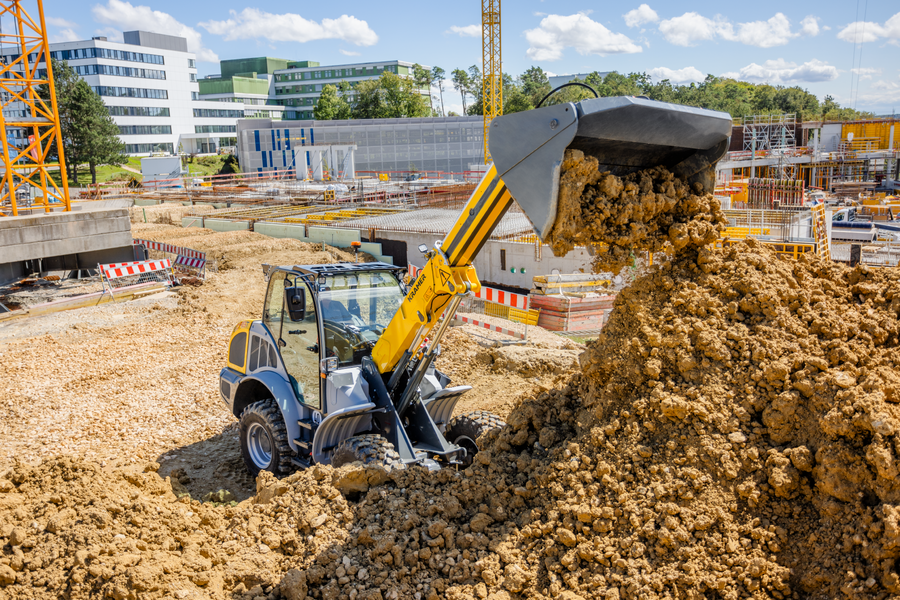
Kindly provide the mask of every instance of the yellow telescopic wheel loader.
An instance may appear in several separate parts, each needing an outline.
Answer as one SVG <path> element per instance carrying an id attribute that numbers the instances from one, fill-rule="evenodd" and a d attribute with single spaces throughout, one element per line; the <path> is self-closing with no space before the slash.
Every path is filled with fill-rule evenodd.
<path id="1" fill-rule="evenodd" d="M 231 335 L 227 363 L 220 375 L 220 395 L 240 422 L 241 451 L 248 470 L 255 475 L 264 469 L 279 474 L 315 464 L 379 463 L 390 469 L 416 464 L 432 469 L 471 463 L 481 435 L 505 424 L 497 416 L 481 410 L 451 418 L 459 398 L 471 387 L 454 385 L 433 364 L 448 326 L 462 298 L 481 289 L 472 261 L 515 199 L 542 239 L 546 239 L 556 219 L 560 169 L 565 150 L 573 147 L 598 158 L 601 168 L 618 175 L 662 165 L 689 181 L 702 181 L 711 190 L 715 164 L 727 149 L 732 124 L 729 114 L 632 97 L 616 97 L 561 104 L 496 118 L 490 126 L 489 149 L 494 161 L 446 237 L 431 248 L 421 246 L 427 262 L 415 281 L 405 287 L 401 269 L 384 263 L 264 266 L 268 287 L 262 319 L 239 322 Z"/>

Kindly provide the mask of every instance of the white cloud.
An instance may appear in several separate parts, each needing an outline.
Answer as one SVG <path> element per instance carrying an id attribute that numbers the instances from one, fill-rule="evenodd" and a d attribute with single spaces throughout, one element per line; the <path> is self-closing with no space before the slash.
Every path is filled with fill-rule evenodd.
<path id="1" fill-rule="evenodd" d="M 782 12 L 777 14 L 765 21 L 757 21 L 738 24 L 738 32 L 732 37 L 723 34 L 723 38 L 749 45 L 765 48 L 785 45 L 793 38 L 801 34 L 791 32 L 790 22 Z"/>
<path id="2" fill-rule="evenodd" d="M 882 38 L 886 38 L 890 44 L 900 45 L 900 11 L 886 21 L 883 25 L 872 22 L 855 22 L 848 25 L 837 34 L 838 39 L 850 42 L 871 42 L 876 41 Z"/>
<path id="3" fill-rule="evenodd" d="M 581 55 L 594 54 L 598 55 L 640 53 L 642 48 L 625 35 L 612 32 L 601 24 L 591 19 L 585 14 L 576 14 L 568 16 L 550 15 L 542 19 L 538 28 L 525 31 L 525 36 L 530 45 L 526 53 L 528 57 L 534 60 L 554 61 L 562 58 L 564 48 L 572 47 Z"/>
<path id="4" fill-rule="evenodd" d="M 814 36 L 819 33 L 818 17 L 808 16 L 801 21 L 801 29 L 797 32 L 792 31 L 790 21 L 784 14 L 779 12 L 767 20 L 740 23 L 735 26 L 720 14 L 711 19 L 695 12 L 689 12 L 677 17 L 661 21 L 658 29 L 669 43 L 682 46 L 693 46 L 702 41 L 710 41 L 718 38 L 763 48 L 769 48 L 787 44 L 792 39 L 803 35 Z"/>
<path id="5" fill-rule="evenodd" d="M 113 28 L 104 28 L 95 30 L 94 35 L 106 37 L 110 41 L 120 43 L 124 43 L 124 37 L 122 33 L 119 29 Z"/>
<path id="6" fill-rule="evenodd" d="M 634 27 L 649 23 L 654 23 L 659 21 L 659 17 L 657 13 L 646 4 L 641 4 L 638 8 L 630 11 L 623 15 L 625 22 L 628 27 Z"/>
<path id="7" fill-rule="evenodd" d="M 452 26 L 444 33 L 453 33 L 463 37 L 480 37 L 482 32 L 482 28 L 480 25 L 472 24 L 473 25 L 461 26 Z"/>
<path id="8" fill-rule="evenodd" d="M 723 77 L 758 83 L 766 83 L 774 85 L 831 81 L 837 78 L 839 73 L 837 68 L 825 62 L 815 59 L 800 65 L 780 59 L 766 61 L 763 65 L 752 63 L 736 72 L 723 73 Z"/>
<path id="9" fill-rule="evenodd" d="M 347 56 L 358 56 L 362 55 L 359 52 L 351 51 L 343 49 L 340 49 L 339 52 L 344 55 Z"/>
<path id="10" fill-rule="evenodd" d="M 62 18 L 56 17 L 46 17 L 47 24 L 57 27 L 71 29 L 77 28 L 78 24 L 75 23 Z"/>
<path id="11" fill-rule="evenodd" d="M 146 6 L 135 6 L 124 0 L 108 0 L 106 5 L 94 5 L 92 11 L 94 18 L 97 22 L 114 25 L 124 30 L 140 30 L 154 32 L 183 37 L 187 39 L 188 49 L 192 52 L 196 53 L 198 60 L 206 62 L 218 62 L 218 56 L 212 51 L 203 46 L 201 34 L 195 29 L 180 22 L 167 13 L 154 10 Z"/>
<path id="12" fill-rule="evenodd" d="M 647 73 L 655 80 L 660 81 L 668 79 L 672 84 L 683 84 L 693 82 L 701 82 L 705 80 L 705 75 L 695 67 L 691 66 L 680 69 L 672 69 L 665 67 L 659 67 L 648 70 Z"/>
<path id="13" fill-rule="evenodd" d="M 306 19 L 299 15 L 291 13 L 281 14 L 268 13 L 255 8 L 246 8 L 239 13 L 234 10 L 230 11 L 231 18 L 223 21 L 209 21 L 198 24 L 212 34 L 221 35 L 228 41 L 243 39 L 264 39 L 275 41 L 303 43 L 323 39 L 339 39 L 358 46 L 371 46 L 378 42 L 378 35 L 368 26 L 367 22 L 345 14 L 336 19 L 324 18 L 321 23 Z"/>
<path id="14" fill-rule="evenodd" d="M 881 75 L 882 71 L 880 68 L 852 68 L 851 71 L 858 75 L 858 80 L 863 80 L 872 79 L 876 75 Z"/>
<path id="15" fill-rule="evenodd" d="M 677 17 L 661 21 L 658 29 L 669 43 L 681 46 L 692 46 L 701 41 L 712 40 L 718 36 L 733 36 L 732 25 L 718 15 L 714 21 L 695 12 L 689 12 Z"/>
<path id="16" fill-rule="evenodd" d="M 83 37 L 70 28 L 62 29 L 58 34 L 49 36 L 48 37 L 49 42 L 51 43 L 70 42 L 82 40 Z"/>
<path id="17" fill-rule="evenodd" d="M 801 34 L 811 36 L 816 36 L 820 31 L 820 27 L 818 23 L 819 18 L 811 15 L 804 18 L 801 22 Z"/>

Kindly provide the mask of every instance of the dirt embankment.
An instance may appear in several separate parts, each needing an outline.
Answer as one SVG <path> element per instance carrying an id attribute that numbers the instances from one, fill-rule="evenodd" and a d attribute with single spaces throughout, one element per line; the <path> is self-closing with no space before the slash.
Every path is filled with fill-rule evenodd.
<path id="1" fill-rule="evenodd" d="M 387 474 L 378 469 L 316 467 L 283 480 L 259 479 L 259 496 L 233 508 L 176 499 L 156 473 L 106 473 L 89 464 L 55 458 L 36 468 L 19 467 L 4 476 L 0 501 L 3 593 L 19 598 L 66 594 L 70 597 L 175 598 L 509 598 L 881 598 L 900 593 L 897 467 L 900 385 L 897 370 L 900 300 L 900 275 L 888 270 L 851 269 L 813 258 L 785 262 L 763 247 L 751 243 L 728 251 L 689 251 L 671 264 L 654 269 L 621 294 L 604 334 L 581 355 L 582 373 L 518 405 L 507 417 L 509 424 L 465 472 L 412 470 Z"/>
<path id="2" fill-rule="evenodd" d="M 622 177 L 598 170 L 598 160 L 578 150 L 567 150 L 564 156 L 559 187 L 558 216 L 547 240 L 556 256 L 562 256 L 577 245 L 591 245 L 597 250 L 593 266 L 594 272 L 610 272 L 616 275 L 623 267 L 633 264 L 636 254 L 643 252 L 678 252 L 689 246 L 698 246 L 715 241 L 724 227 L 725 219 L 716 199 L 698 183 L 690 186 L 663 167 L 647 169 Z"/>

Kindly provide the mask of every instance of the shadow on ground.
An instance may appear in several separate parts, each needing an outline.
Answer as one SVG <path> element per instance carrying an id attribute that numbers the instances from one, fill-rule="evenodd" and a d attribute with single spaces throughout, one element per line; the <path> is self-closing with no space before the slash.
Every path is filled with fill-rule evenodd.
<path id="1" fill-rule="evenodd" d="M 222 433 L 207 439 L 167 451 L 156 459 L 160 465 L 159 474 L 163 478 L 170 477 L 176 494 L 182 493 L 186 490 L 193 499 L 223 501 L 234 500 L 240 502 L 255 494 L 255 479 L 249 475 L 241 458 L 237 423 L 225 428 Z M 224 489 L 232 495 L 223 494 L 209 499 L 209 494 L 218 492 Z"/>

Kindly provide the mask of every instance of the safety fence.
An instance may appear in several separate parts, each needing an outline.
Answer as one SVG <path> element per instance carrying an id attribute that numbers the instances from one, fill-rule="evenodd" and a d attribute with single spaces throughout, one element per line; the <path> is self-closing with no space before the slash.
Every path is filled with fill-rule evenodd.
<path id="1" fill-rule="evenodd" d="M 168 254 L 174 270 L 187 275 L 194 276 L 205 280 L 206 276 L 207 258 L 205 253 L 197 250 L 156 241 L 134 238 L 133 245 L 142 245 L 149 251 Z"/>
<path id="2" fill-rule="evenodd" d="M 115 300 L 115 292 L 129 287 L 151 283 L 159 283 L 170 285 L 174 279 L 174 273 L 170 259 L 165 259 L 159 260 L 137 261 L 117 263 L 98 264 L 98 268 L 104 293 L 108 289 L 111 296 Z"/>
<path id="3" fill-rule="evenodd" d="M 865 244 L 831 244 L 831 260 L 848 263 L 852 266 L 859 264 L 874 266 L 895 267 L 900 265 L 900 243 L 892 242 L 881 243 L 874 242 Z"/>
<path id="4" fill-rule="evenodd" d="M 522 343 L 528 340 L 528 327 L 537 325 L 541 311 L 530 308 L 529 296 L 483 286 L 480 291 L 463 299 L 458 308 L 455 317 L 459 321 L 512 339 L 512 340 L 488 338 L 491 342 L 510 343 Z M 417 278 L 421 268 L 411 264 L 408 267 L 409 282 L 413 281 Z"/>

